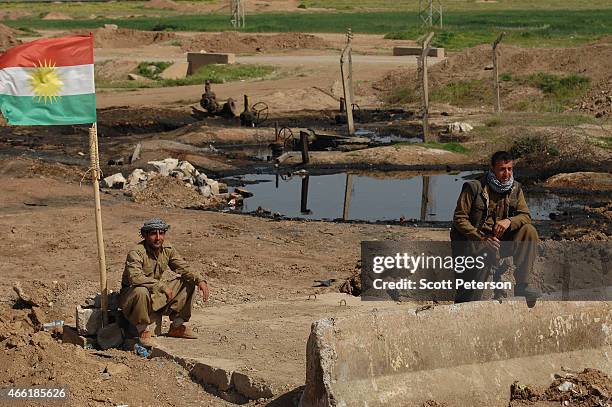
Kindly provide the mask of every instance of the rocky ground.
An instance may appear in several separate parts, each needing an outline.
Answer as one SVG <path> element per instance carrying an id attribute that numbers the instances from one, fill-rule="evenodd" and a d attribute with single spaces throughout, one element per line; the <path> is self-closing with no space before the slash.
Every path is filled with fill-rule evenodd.
<path id="1" fill-rule="evenodd" d="M 0 349 L 0 386 L 67 385 L 74 405 L 100 406 L 118 404 L 168 406 L 229 404 L 192 382 L 185 368 L 164 358 L 144 359 L 128 351 L 114 350 L 99 352 L 60 342 L 57 333 L 40 331 L 43 323 L 59 319 L 74 325 L 74 307 L 99 290 L 96 245 L 86 126 L 14 127 L 0 126 L 0 226 L 7 250 L 0 258 Z M 198 314 L 231 315 L 228 305 L 259 310 L 249 318 L 264 318 L 268 302 L 279 305 L 313 294 L 355 292 L 344 283 L 358 268 L 361 240 L 448 240 L 448 225 L 417 225 L 400 219 L 385 224 L 317 222 L 287 219 L 264 212 L 258 217 L 209 210 L 201 195 L 179 178 L 157 177 L 137 192 L 106 188 L 102 194 L 102 212 L 110 288 L 117 291 L 127 250 L 139 240 L 138 229 L 144 220 L 159 215 L 172 225 L 169 237 L 194 267 L 206 273 L 212 291 L 209 304 L 195 303 Z M 126 178 L 136 169 L 157 171 L 148 161 L 172 158 L 188 161 L 212 179 L 240 172 L 273 170 L 273 163 L 254 160 L 244 153 L 222 151 L 229 144 L 267 145 L 274 140 L 274 123 L 294 129 L 314 128 L 323 133 L 340 134 L 345 128 L 335 120 L 340 93 L 336 55 L 327 63 L 328 50 L 302 50 L 295 47 L 337 48 L 343 36 L 321 35 L 314 39 L 303 34 L 286 37 L 259 36 L 243 52 L 283 48 L 282 63 L 295 68 L 293 60 L 319 53 L 297 75 L 267 81 L 224 84 L 214 88 L 220 98 L 240 98 L 245 93 L 268 104 L 272 114 L 266 125 L 256 128 L 240 128 L 237 120 L 193 116 L 203 86 L 126 91 L 110 90 L 99 95 L 98 120 L 102 165 L 105 176 L 121 172 Z M 489 108 L 473 109 L 436 105 L 431 120 L 440 130 L 454 122 L 469 122 L 477 129 L 461 140 L 471 151 L 466 154 L 405 143 L 352 151 L 314 151 L 309 170 L 316 171 L 324 167 L 389 170 L 455 170 L 459 168 L 482 168 L 492 150 L 512 147 L 516 134 L 541 136 L 560 148 L 554 159 L 541 150 L 517 163 L 529 191 L 553 191 L 571 198 L 566 208 L 536 225 L 543 239 L 611 240 L 610 174 L 609 149 L 588 142 L 609 135 L 610 126 L 559 126 L 549 123 L 525 124 L 533 119 L 507 114 L 509 124 L 491 125 Z M 589 406 L 601 405 L 611 393 L 609 378 L 600 372 L 569 373 L 542 392 L 517 383 L 510 405 L 550 405 L 567 400 Z M 115 61 L 106 67 L 110 73 L 142 51 L 143 58 L 167 56 L 164 41 L 176 39 L 166 33 L 141 33 L 137 40 L 150 45 L 134 48 L 121 37 L 137 38 L 122 32 L 100 37 L 99 51 Z M 389 81 L 388 72 L 400 63 L 366 58 L 356 73 L 358 103 L 373 110 L 383 106 L 382 91 L 374 92 L 373 88 Z M 431 73 L 440 82 L 469 71 L 475 77 L 483 76 L 478 48 L 437 66 Z M 406 106 L 399 118 L 389 116 L 361 124 L 369 127 L 404 129 L 406 139 L 419 132 L 414 110 Z M 517 72 L 548 68 L 551 61 L 534 62 L 529 51 L 507 48 L 507 55 L 514 55 Z M 365 50 L 390 46 L 386 39 L 357 36 L 356 41 Z M 295 395 L 281 400 L 254 401 L 250 404 L 295 405 Z M 33 302 L 21 301 L 12 287 L 17 281 Z M 574 65 L 592 50 L 567 52 Z M 140 161 L 127 161 L 139 142 L 142 148 Z M 233 35 L 227 38 L 238 48 L 249 36 Z M 315 280 L 336 279 L 330 287 L 313 287 Z M 216 34 L 204 34 L 193 41 L 210 41 L 220 41 Z M 171 1 L 155 1 L 149 7 L 175 7 Z M 592 73 L 601 85 L 608 75 L 600 70 Z M 571 391 L 555 390 L 566 381 L 574 383 Z M 8 32 L 6 45 L 14 45 L 14 33 Z M 272 354 L 268 363 L 272 372 L 277 361 Z M 299 308 L 299 316 L 310 315 L 308 308 Z M 255 348 L 266 338 L 253 338 Z M 122 165 L 106 164 L 123 157 Z M 296 369 L 291 373 L 300 378 L 304 371 Z M 284 168 L 294 168 L 295 158 Z M 439 406 L 433 399 L 426 406 Z M 245 333 L 236 331 L 236 339 Z"/>

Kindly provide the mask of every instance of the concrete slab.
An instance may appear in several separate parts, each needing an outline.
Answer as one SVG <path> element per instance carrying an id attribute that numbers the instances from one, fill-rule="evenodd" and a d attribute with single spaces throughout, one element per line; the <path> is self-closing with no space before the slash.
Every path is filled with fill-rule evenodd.
<path id="1" fill-rule="evenodd" d="M 187 55 L 188 68 L 187 69 L 187 75 L 191 75 L 197 71 L 200 67 L 211 64 L 235 64 L 235 55 L 231 53 L 202 53 L 188 52 Z"/>
<path id="2" fill-rule="evenodd" d="M 194 340 L 184 340 L 166 337 L 155 338 L 158 345 L 153 355 L 168 357 L 187 367 L 191 374 L 210 392 L 235 403 L 251 399 L 276 397 L 303 385 L 306 374 L 306 345 L 312 322 L 320 318 L 348 316 L 357 311 L 365 312 L 377 309 L 399 308 L 408 309 L 411 305 L 391 302 L 362 302 L 360 298 L 338 293 L 331 293 L 309 297 L 303 294 L 293 300 L 274 300 L 234 305 L 211 306 L 194 313 L 190 323 L 201 338 Z"/>
<path id="3" fill-rule="evenodd" d="M 501 303 L 484 302 L 436 307 L 418 312 L 397 309 L 355 314 L 344 318 L 327 318 L 314 323 L 308 345 L 308 361 L 306 387 L 302 400 L 302 406 L 373 406 L 396 405 L 417 406 L 430 399 L 453 406 L 507 406 L 510 386 L 514 380 L 542 385 L 550 381 L 550 376 L 563 366 L 579 370 L 585 367 L 597 368 L 605 372 L 612 371 L 612 304 L 608 302 L 540 302 L 530 310 L 522 300 Z"/>
<path id="4" fill-rule="evenodd" d="M 160 77 L 164 79 L 181 79 L 186 77 L 188 69 L 189 63 L 187 62 L 175 62 L 169 67 L 160 74 Z"/>
<path id="5" fill-rule="evenodd" d="M 420 47 L 398 46 L 393 48 L 393 55 L 396 56 L 421 55 L 422 51 Z M 433 57 L 444 58 L 445 56 L 445 52 L 444 48 L 431 48 L 428 54 L 429 57 Z"/>

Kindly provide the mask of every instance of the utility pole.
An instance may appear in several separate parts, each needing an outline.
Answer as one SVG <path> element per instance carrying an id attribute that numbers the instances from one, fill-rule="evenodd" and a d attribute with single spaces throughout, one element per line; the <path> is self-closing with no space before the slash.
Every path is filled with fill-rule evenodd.
<path id="1" fill-rule="evenodd" d="M 441 30 L 443 27 L 443 9 L 442 4 L 440 0 L 419 0 L 419 10 L 418 14 L 419 18 L 419 22 L 422 28 L 426 29 L 430 29 L 437 24 Z"/>
<path id="2" fill-rule="evenodd" d="M 494 84 L 495 110 L 496 114 L 501 112 L 500 90 L 499 83 L 499 75 L 497 53 L 497 48 L 502 39 L 505 35 L 505 32 L 502 32 L 494 42 L 493 41 L 492 48 L 493 68 Z"/>
<path id="3" fill-rule="evenodd" d="M 245 4 L 244 4 L 246 0 L 230 0 L 231 23 L 234 28 L 245 28 Z"/>
<path id="4" fill-rule="evenodd" d="M 430 141 L 428 118 L 429 110 L 428 83 L 427 57 L 430 50 L 430 43 L 435 33 L 430 32 L 423 40 L 421 44 L 422 50 L 419 62 L 419 70 L 421 74 L 420 76 L 422 87 L 422 101 L 423 135 L 423 141 L 426 142 Z"/>
<path id="5" fill-rule="evenodd" d="M 347 29 L 347 44 L 342 52 L 340 60 L 341 76 L 342 80 L 345 104 L 345 108 L 347 117 L 348 132 L 349 136 L 355 136 L 355 129 L 353 117 L 353 107 L 354 101 L 353 97 L 354 95 L 353 91 L 352 76 L 352 40 L 353 36 L 351 28 Z"/>

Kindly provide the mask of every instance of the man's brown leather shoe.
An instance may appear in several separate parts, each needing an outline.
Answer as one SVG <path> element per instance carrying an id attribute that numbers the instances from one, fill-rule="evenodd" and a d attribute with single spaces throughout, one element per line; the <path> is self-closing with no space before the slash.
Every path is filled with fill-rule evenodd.
<path id="1" fill-rule="evenodd" d="M 167 336 L 172 337 L 188 339 L 195 339 L 199 338 L 197 336 L 190 327 L 184 325 L 180 325 L 176 327 L 171 327 L 167 335 Z"/>
<path id="2" fill-rule="evenodd" d="M 141 333 L 139 337 L 139 341 L 142 346 L 146 348 L 151 348 L 155 346 L 156 344 L 154 340 L 153 340 L 151 336 L 151 332 L 148 330 L 146 330 Z"/>

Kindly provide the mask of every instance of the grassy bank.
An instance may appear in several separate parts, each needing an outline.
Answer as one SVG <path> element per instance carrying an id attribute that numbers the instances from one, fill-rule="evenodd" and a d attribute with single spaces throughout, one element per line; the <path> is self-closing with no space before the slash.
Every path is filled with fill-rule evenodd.
<path id="1" fill-rule="evenodd" d="M 612 34 L 612 8 L 597 10 L 514 10 L 502 12 L 486 11 L 463 11 L 449 12 L 444 16 L 445 27 L 434 39 L 435 45 L 455 49 L 492 41 L 500 31 L 506 31 L 509 35 L 504 39 L 505 43 L 533 46 L 573 45 L 595 40 L 604 35 Z M 330 13 L 273 13 L 249 15 L 245 32 L 343 32 L 350 26 L 356 33 L 387 34 L 388 38 L 416 39 L 421 33 L 416 12 L 365 12 L 346 13 L 334 12 Z M 26 18 L 4 22 L 14 28 L 27 26 L 31 29 L 89 29 L 101 27 L 104 23 L 115 24 L 124 28 L 160 31 L 222 31 L 231 29 L 227 15 L 217 14 L 191 14 L 193 15 L 152 17 L 146 16 L 123 19 L 106 18 L 63 20 L 42 20 L 38 18 Z"/>
<path id="2" fill-rule="evenodd" d="M 263 65 L 240 64 L 234 65 L 208 65 L 201 68 L 192 75 L 178 79 L 163 79 L 157 73 L 153 74 L 148 73 L 145 67 L 153 65 L 159 65 L 167 67 L 167 63 L 161 62 L 154 63 L 144 62 L 138 66 L 138 73 L 146 79 L 145 81 L 137 80 L 105 80 L 97 79 L 96 84 L 97 88 L 149 88 L 179 86 L 196 85 L 203 85 L 206 80 L 210 80 L 213 83 L 221 83 L 252 79 L 258 79 L 267 77 L 271 75 L 275 72 L 275 68 L 271 66 Z"/>

